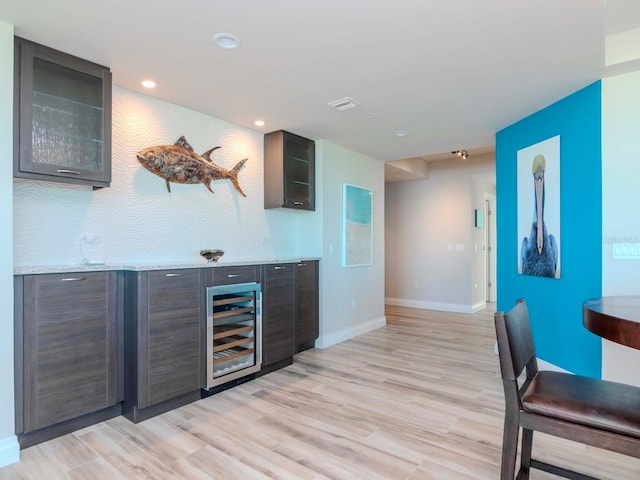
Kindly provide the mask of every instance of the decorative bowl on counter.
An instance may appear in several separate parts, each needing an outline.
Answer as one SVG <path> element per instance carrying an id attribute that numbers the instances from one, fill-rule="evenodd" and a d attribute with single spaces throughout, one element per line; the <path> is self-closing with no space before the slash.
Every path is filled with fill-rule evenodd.
<path id="1" fill-rule="evenodd" d="M 206 249 L 200 251 L 200 255 L 204 257 L 208 262 L 212 263 L 216 262 L 220 259 L 219 258 L 223 256 L 224 252 L 223 250 L 216 249 L 210 250 Z"/>

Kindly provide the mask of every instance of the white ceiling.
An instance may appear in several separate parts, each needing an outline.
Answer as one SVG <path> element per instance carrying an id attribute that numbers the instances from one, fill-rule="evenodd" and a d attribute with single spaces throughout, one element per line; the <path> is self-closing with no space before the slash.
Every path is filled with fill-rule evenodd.
<path id="1" fill-rule="evenodd" d="M 2 0 L 0 19 L 15 26 L 15 34 L 111 67 L 115 85 L 142 92 L 140 81 L 151 77 L 159 85 L 149 95 L 260 131 L 283 129 L 315 139 L 325 139 L 383 161 L 433 155 L 457 149 L 487 148 L 493 145 L 495 132 L 602 77 L 604 62 L 605 13 L 603 0 L 218 0 Z M 212 34 L 225 31 L 237 35 L 243 44 L 237 50 L 224 50 L 213 45 Z M 329 102 L 349 95 L 360 103 L 357 108 L 339 113 L 328 106 Z M 259 117 L 267 124 L 260 130 L 253 123 Z M 636 1 L 609 0 L 609 4 L 640 3 Z M 400 138 L 393 133 L 404 129 L 410 134 Z"/>

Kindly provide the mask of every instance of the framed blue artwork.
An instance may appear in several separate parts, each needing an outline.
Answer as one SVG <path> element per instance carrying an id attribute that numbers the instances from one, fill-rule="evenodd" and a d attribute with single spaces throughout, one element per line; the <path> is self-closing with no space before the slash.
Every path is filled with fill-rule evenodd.
<path id="1" fill-rule="evenodd" d="M 373 193 L 371 189 L 348 184 L 343 184 L 343 266 L 371 265 L 373 253 L 373 234 L 372 225 Z"/>

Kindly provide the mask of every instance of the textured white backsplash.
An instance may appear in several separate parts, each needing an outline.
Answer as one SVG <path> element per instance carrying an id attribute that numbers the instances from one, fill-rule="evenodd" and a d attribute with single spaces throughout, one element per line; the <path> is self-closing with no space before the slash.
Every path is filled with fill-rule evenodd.
<path id="1" fill-rule="evenodd" d="M 222 261 L 240 261 L 272 257 L 317 256 L 321 253 L 301 249 L 300 228 L 304 226 L 306 236 L 321 233 L 321 218 L 317 213 L 282 210 L 263 210 L 263 133 L 242 128 L 227 122 L 114 86 L 113 95 L 113 159 L 111 187 L 94 191 L 90 188 L 56 183 L 21 180 L 14 180 L 14 266 L 81 264 L 87 259 L 116 263 L 139 262 L 188 262 L 201 259 L 199 251 L 205 248 L 226 250 Z M 217 145 L 223 146 L 212 154 L 212 161 L 228 170 L 244 157 L 249 159 L 239 173 L 239 182 L 247 197 L 242 197 L 228 180 L 212 182 L 213 195 L 201 184 L 191 185 L 171 184 L 171 194 L 167 191 L 165 181 L 143 168 L 135 154 L 146 147 L 174 143 L 182 134 L 199 154 Z"/>

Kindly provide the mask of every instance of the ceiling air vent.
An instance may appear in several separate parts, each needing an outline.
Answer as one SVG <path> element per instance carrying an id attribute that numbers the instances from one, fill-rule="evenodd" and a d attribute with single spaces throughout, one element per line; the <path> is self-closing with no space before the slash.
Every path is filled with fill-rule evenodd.
<path id="1" fill-rule="evenodd" d="M 329 105 L 337 110 L 342 111 L 350 109 L 356 107 L 359 103 L 350 97 L 346 97 L 341 99 L 330 102 L 329 101 Z"/>

